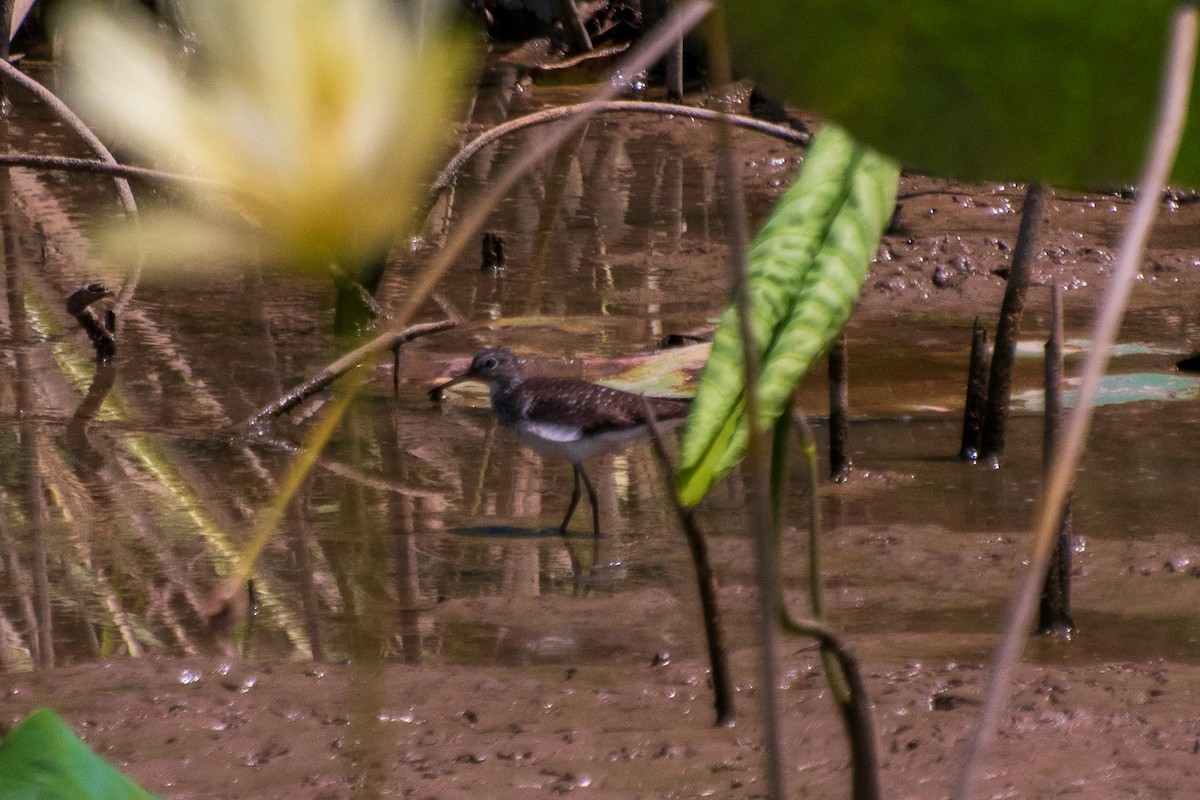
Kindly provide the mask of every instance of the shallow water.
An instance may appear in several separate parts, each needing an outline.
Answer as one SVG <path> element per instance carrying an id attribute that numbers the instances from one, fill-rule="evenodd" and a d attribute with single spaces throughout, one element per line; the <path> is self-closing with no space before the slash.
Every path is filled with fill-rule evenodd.
<path id="1" fill-rule="evenodd" d="M 83 229 L 111 211 L 111 194 L 99 179 L 13 171 L 6 222 L 6 301 L 0 313 L 0 670 L 18 670 L 151 653 L 179 654 L 232 648 L 261 657 L 339 659 L 381 652 L 388 659 L 454 664 L 593 663 L 669 650 L 702 653 L 699 625 L 681 629 L 657 611 L 663 601 L 694 607 L 692 569 L 648 447 L 598 459 L 589 468 L 602 496 L 601 568 L 582 591 L 637 617 L 578 616 L 566 599 L 581 591 L 571 565 L 591 559 L 586 502 L 565 542 L 554 532 L 570 494 L 570 469 L 523 452 L 467 394 L 436 408 L 424 396 L 429 386 L 485 344 L 502 343 L 562 374 L 602 374 L 606 361 L 654 351 L 661 337 L 711 326 L 728 296 L 724 224 L 709 131 L 698 123 L 610 117 L 597 120 L 498 207 L 488 228 L 505 238 L 507 268 L 481 272 L 474 251 L 459 260 L 422 316 L 437 320 L 450 308 L 468 321 L 458 329 L 405 347 L 401 391 L 393 397 L 390 366 L 381 366 L 350 412 L 256 567 L 253 614 L 231 639 L 202 622 L 211 594 L 230 570 L 325 397 L 273 425 L 264 439 L 245 436 L 238 424 L 347 348 L 331 336 L 331 287 L 240 265 L 220 274 L 148 275 L 123 320 L 114 387 L 91 419 L 76 413 L 92 380 L 91 350 L 61 305 L 71 288 L 98 278 L 118 285 L 119 270 L 91 262 Z M 1019 410 L 1010 427 L 1008 458 L 998 472 L 956 461 L 970 317 L 994 314 L 994 306 L 882 310 L 876 302 L 850 322 L 852 455 L 860 473 L 848 485 L 823 488 L 831 619 L 858 640 L 898 630 L 929 637 L 913 654 L 985 660 L 1019 563 L 1040 477 L 1041 422 L 1033 411 Z M 1200 626 L 1189 616 L 1200 502 L 1193 491 L 1200 412 L 1194 401 L 1161 399 L 1112 405 L 1100 410 L 1076 493 L 1076 644 L 1034 648 L 1037 658 L 1081 661 L 1157 657 L 1200 662 Z M 478 155 L 434 212 L 420 246 L 396 249 L 380 298 L 385 309 L 397 309 L 418 270 L 492 174 L 522 145 L 519 136 Z M 1175 358 L 1188 353 L 1198 316 L 1187 299 L 1164 294 L 1132 311 L 1124 340 L 1144 347 L 1115 360 L 1112 372 L 1170 375 Z M 730 637 L 747 643 L 744 594 L 753 579 L 740 478 L 736 473 L 701 506 L 723 589 L 736 610 Z M 752 213 L 760 219 L 798 165 L 798 152 L 742 134 Z M 10 132 L 17 149 L 80 153 L 42 113 L 19 101 Z M 501 85 L 475 107 L 521 114 L 563 90 L 507 94 Z M 1015 213 L 960 219 L 962 234 L 1011 237 Z M 791 532 L 785 574 L 796 603 L 804 596 L 803 536 Z M 1017 392 L 1037 389 L 1041 366 L 1034 341 L 1016 376 Z M 816 373 L 799 394 L 820 425 L 826 387 Z M 1195 227 L 1173 224 L 1163 247 L 1193 250 Z M 918 237 L 955 228 L 946 215 L 913 223 Z M 1071 300 L 1070 337 L 1085 336 L 1085 310 Z M 786 503 L 798 517 L 805 489 L 796 481 Z M 1097 237 L 1111 236 L 1109 220 L 1088 218 Z M 1042 331 L 1045 315 L 1035 304 L 1028 328 Z M 533 598 L 563 598 L 563 606 L 529 605 Z"/>

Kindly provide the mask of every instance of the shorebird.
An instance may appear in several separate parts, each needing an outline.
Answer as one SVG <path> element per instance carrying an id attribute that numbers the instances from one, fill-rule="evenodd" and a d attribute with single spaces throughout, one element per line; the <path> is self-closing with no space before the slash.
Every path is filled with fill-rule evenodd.
<path id="1" fill-rule="evenodd" d="M 484 349 L 476 355 L 466 372 L 432 389 L 429 396 L 438 401 L 446 388 L 465 380 L 478 380 L 489 385 L 492 408 L 501 424 L 515 431 L 524 446 L 539 453 L 568 460 L 574 469 L 574 484 L 571 500 L 559 530 L 564 536 L 581 497 L 581 482 L 586 488 L 591 506 L 594 538 L 598 543 L 600 534 L 598 500 L 595 489 L 583 466 L 583 459 L 598 453 L 626 446 L 646 435 L 648 426 L 647 405 L 656 420 L 665 423 L 682 420 L 690 410 L 690 402 L 682 399 L 646 396 L 575 379 L 525 375 L 524 362 L 504 347 Z"/>

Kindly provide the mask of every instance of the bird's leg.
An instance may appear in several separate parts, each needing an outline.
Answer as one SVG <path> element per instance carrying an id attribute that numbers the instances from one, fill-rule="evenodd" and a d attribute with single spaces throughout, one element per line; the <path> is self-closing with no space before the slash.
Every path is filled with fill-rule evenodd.
<path id="1" fill-rule="evenodd" d="M 582 591 L 583 568 L 571 544 L 567 532 L 569 523 L 578 504 L 581 494 L 579 472 L 577 467 L 574 473 L 574 484 L 572 496 L 568 509 L 559 529 L 560 534 L 563 538 L 564 546 L 569 557 L 574 584 L 574 594 L 579 595 Z"/>
<path id="2" fill-rule="evenodd" d="M 592 511 L 594 541 L 593 542 L 593 570 L 599 563 L 599 544 L 600 538 L 599 515 L 597 492 L 580 463 L 576 467 L 576 475 L 581 476 L 587 489 Z M 578 476 L 577 478 L 577 491 L 578 489 Z"/>
<path id="3" fill-rule="evenodd" d="M 559 528 L 560 534 L 566 536 L 568 525 L 577 507 L 581 496 L 580 479 L 583 467 L 579 464 L 573 464 L 574 474 L 574 483 L 572 497 L 565 516 Z M 589 491 L 591 489 L 589 481 Z"/>

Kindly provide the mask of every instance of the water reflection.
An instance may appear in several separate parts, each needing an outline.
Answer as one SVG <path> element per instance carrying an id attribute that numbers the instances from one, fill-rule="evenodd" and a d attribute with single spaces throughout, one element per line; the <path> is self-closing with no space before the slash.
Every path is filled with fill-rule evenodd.
<path id="1" fill-rule="evenodd" d="M 29 635 L 23 642 L 11 622 L 5 619 L 6 645 L 0 655 L 0 667 L 33 663 L 45 668 L 55 666 L 54 621 L 51 615 L 47 544 L 47 520 L 42 473 L 43 434 L 37 417 L 36 387 L 31 355 L 38 339 L 27 313 L 21 263 L 12 229 L 9 185 L 0 180 L 0 225 L 4 249 L 5 279 L 9 334 L 12 344 L 13 369 L 9 376 L 15 415 L 19 422 L 16 428 L 16 458 L 12 459 L 12 442 L 5 448 L 17 468 L 12 483 L 19 506 L 11 521 L 20 526 L 22 534 L 17 542 L 9 524 L 2 527 L 11 582 L 24 599 L 21 608 Z M 28 559 L 23 565 L 15 554 L 27 546 Z"/>
<path id="2" fill-rule="evenodd" d="M 454 281 L 456 306 L 466 320 L 518 319 L 539 316 L 592 319 L 604 352 L 616 353 L 631 345 L 643 348 L 666 333 L 690 330 L 720 310 L 728 291 L 725 275 L 706 266 L 702 275 L 688 253 L 722 247 L 723 234 L 707 130 L 683 123 L 674 135 L 664 136 L 661 127 L 637 119 L 596 119 L 563 146 L 535 177 L 520 184 L 487 228 L 504 236 L 508 267 L 503 273 L 482 272 L 468 260 L 447 281 Z M 485 151 L 466 165 L 456 191 L 443 196 L 428 233 L 427 248 L 439 246 L 459 205 L 469 205 L 505 161 L 504 153 L 520 151 L 523 136 L 537 136 L 536 129 Z M 392 304 L 408 288 L 402 271 L 395 272 L 382 291 Z M 410 257 L 414 266 L 424 260 L 423 250 Z M 566 355 L 562 347 L 548 355 Z"/>

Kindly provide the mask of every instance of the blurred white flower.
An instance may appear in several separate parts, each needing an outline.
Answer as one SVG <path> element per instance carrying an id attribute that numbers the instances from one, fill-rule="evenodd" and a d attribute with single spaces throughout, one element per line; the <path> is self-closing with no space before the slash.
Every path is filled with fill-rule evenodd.
<path id="1" fill-rule="evenodd" d="M 401 12 L 399 3 L 382 0 L 181 0 L 180 9 L 190 53 L 183 59 L 179 42 L 147 16 L 73 4 L 63 21 L 71 98 L 101 128 L 154 164 L 217 181 L 227 190 L 198 193 L 197 213 L 158 213 L 142 221 L 149 262 L 179 263 L 214 256 L 257 255 L 265 260 L 312 270 L 335 264 L 353 275 L 363 262 L 379 255 L 410 218 L 438 156 L 452 140 L 449 127 L 460 90 L 466 85 L 467 47 L 443 27 L 422 27 Z"/>

